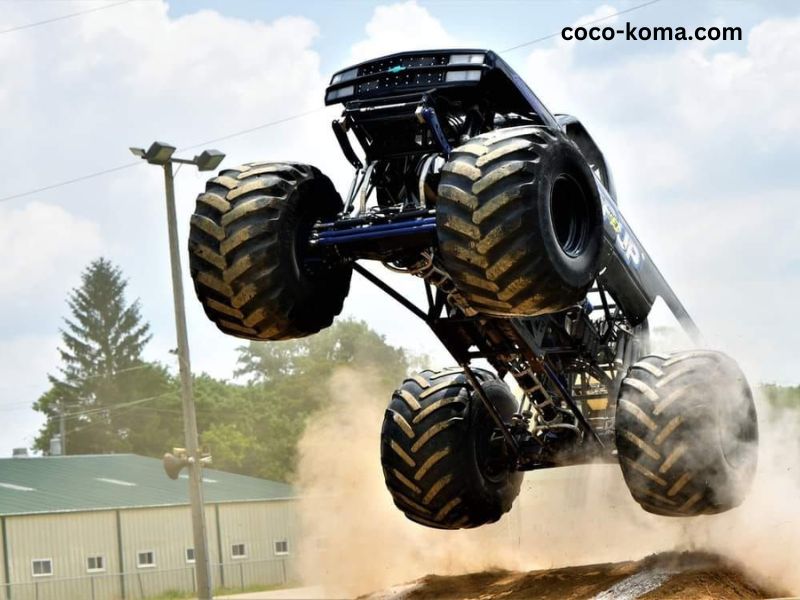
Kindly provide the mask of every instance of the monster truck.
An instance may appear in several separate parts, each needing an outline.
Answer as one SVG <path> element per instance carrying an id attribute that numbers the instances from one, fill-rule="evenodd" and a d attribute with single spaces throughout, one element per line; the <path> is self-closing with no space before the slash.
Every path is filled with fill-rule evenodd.
<path id="1" fill-rule="evenodd" d="M 208 317 L 225 333 L 251 340 L 283 340 L 310 335 L 330 325 L 341 310 L 355 270 L 425 322 L 451 354 L 458 367 L 412 374 L 392 394 L 381 431 L 381 458 L 385 481 L 394 503 L 409 519 L 443 530 L 474 527 L 500 519 L 518 495 L 523 471 L 592 462 L 618 462 L 633 498 L 647 511 L 667 517 L 719 513 L 738 505 L 746 494 L 756 467 L 757 424 L 752 394 L 738 365 L 723 353 L 703 349 L 665 354 L 649 352 L 647 319 L 655 300 L 660 296 L 694 343 L 700 343 L 697 327 L 621 214 L 610 170 L 599 147 L 576 117 L 552 114 L 507 63 L 490 50 L 459 49 L 404 52 L 364 62 L 335 73 L 325 94 L 326 105 L 343 104 L 343 114 L 331 124 L 337 141 L 356 174 L 344 199 L 318 168 L 297 162 L 256 162 L 222 170 L 199 196 L 191 220 L 189 250 L 194 287 Z M 422 280 L 428 305 L 420 308 L 358 262 L 369 259 Z M 516 381 L 520 400 L 505 382 Z M 472 367 L 474 359 L 492 368 Z"/>

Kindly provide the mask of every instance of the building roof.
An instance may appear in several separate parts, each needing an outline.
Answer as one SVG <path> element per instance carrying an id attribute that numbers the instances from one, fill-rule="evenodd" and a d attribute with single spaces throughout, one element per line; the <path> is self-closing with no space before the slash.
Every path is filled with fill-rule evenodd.
<path id="1" fill-rule="evenodd" d="M 130 454 L 109 454 L 105 455 L 88 455 L 8 458 L 0 459 L 0 515 L 9 515 L 179 505 L 189 504 L 186 470 L 177 480 L 170 480 L 163 471 L 161 460 Z M 293 489 L 288 484 L 204 468 L 204 501 L 210 504 L 217 503 L 284 499 L 294 497 Z"/>

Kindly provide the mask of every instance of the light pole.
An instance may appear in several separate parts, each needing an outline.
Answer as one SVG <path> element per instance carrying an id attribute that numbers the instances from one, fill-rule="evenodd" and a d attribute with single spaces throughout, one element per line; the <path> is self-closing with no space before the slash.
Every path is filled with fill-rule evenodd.
<path id="1" fill-rule="evenodd" d="M 149 163 L 162 166 L 164 173 L 171 268 L 183 412 L 187 466 L 189 473 L 189 486 L 193 531 L 196 583 L 198 600 L 212 600 L 208 549 L 202 487 L 202 464 L 198 446 L 198 438 L 195 408 L 192 392 L 192 379 L 188 343 L 177 229 L 173 169 L 173 163 L 190 164 L 197 166 L 200 171 L 214 170 L 221 162 L 225 155 L 217 150 L 206 150 L 192 159 L 183 159 L 172 157 L 176 147 L 155 141 L 146 151 L 140 148 L 130 148 L 131 152 Z"/>

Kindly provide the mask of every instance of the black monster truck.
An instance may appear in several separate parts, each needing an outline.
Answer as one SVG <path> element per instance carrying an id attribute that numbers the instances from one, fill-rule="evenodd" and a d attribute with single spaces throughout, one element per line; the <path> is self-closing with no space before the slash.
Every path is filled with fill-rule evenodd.
<path id="1" fill-rule="evenodd" d="M 283 340 L 312 334 L 330 325 L 341 309 L 355 270 L 426 322 L 456 360 L 458 368 L 413 374 L 395 391 L 387 409 L 381 435 L 381 457 L 386 483 L 396 505 L 414 522 L 445 529 L 476 527 L 500 519 L 518 495 L 523 471 L 597 461 L 618 461 L 634 499 L 647 511 L 661 515 L 686 516 L 723 512 L 741 503 L 756 468 L 757 424 L 751 391 L 737 363 L 722 353 L 700 349 L 663 356 L 648 351 L 647 318 L 656 297 L 661 297 L 693 340 L 699 340 L 697 328 L 620 213 L 610 172 L 602 154 L 582 124 L 572 116 L 552 114 L 502 58 L 487 50 L 433 50 L 401 53 L 368 61 L 335 73 L 326 92 L 326 104 L 343 103 L 343 115 L 332 123 L 334 134 L 356 174 L 344 201 L 326 176 L 311 165 L 289 162 L 251 163 L 221 171 L 198 197 L 188 244 L 196 292 L 209 318 L 225 333 L 252 340 Z M 389 269 L 421 278 L 428 304 L 421 309 L 356 262 L 361 259 L 380 261 Z M 502 380 L 510 374 L 524 393 L 520 402 Z M 496 372 L 470 367 L 472 359 L 484 359 Z M 352 148 L 355 137 L 364 158 Z"/>

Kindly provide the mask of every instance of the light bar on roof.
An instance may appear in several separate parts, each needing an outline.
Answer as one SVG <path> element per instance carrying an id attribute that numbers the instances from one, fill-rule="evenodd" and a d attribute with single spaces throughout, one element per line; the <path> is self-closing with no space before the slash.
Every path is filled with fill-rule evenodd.
<path id="1" fill-rule="evenodd" d="M 470 64 L 481 64 L 484 62 L 485 54 L 456 54 L 451 56 L 448 65 Z"/>
<path id="2" fill-rule="evenodd" d="M 350 85 L 345 87 L 328 92 L 326 100 L 328 102 L 347 97 L 353 95 L 355 89 L 353 85 Z"/>
<path id="3" fill-rule="evenodd" d="M 448 82 L 471 81 L 479 81 L 482 74 L 481 70 L 458 70 L 456 71 L 448 71 L 446 75 L 445 81 Z"/>
<path id="4" fill-rule="evenodd" d="M 358 68 L 354 68 L 335 74 L 332 79 L 331 84 L 332 85 L 345 82 L 353 79 L 357 77 L 358 73 Z"/>

